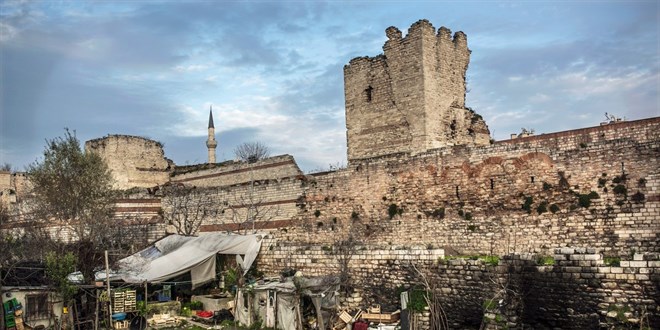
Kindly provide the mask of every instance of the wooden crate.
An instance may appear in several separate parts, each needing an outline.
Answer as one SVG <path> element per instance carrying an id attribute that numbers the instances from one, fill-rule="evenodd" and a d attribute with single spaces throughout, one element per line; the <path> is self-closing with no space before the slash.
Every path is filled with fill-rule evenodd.
<path id="1" fill-rule="evenodd" d="M 363 319 L 374 322 L 385 323 L 392 323 L 397 322 L 400 318 L 400 311 L 395 311 L 397 312 L 389 313 L 363 313 L 360 317 Z"/>

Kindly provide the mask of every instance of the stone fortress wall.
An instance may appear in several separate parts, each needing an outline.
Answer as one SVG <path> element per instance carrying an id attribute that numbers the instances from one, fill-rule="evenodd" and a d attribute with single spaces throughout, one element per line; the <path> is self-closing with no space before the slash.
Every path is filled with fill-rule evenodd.
<path id="1" fill-rule="evenodd" d="M 405 38 L 397 28 L 389 27 L 386 32 L 388 40 L 383 47 L 384 54 L 376 57 L 361 57 L 353 59 L 344 68 L 348 160 L 368 158 L 398 152 L 422 152 L 429 149 L 449 145 L 468 144 L 487 145 L 490 138 L 488 128 L 481 117 L 465 107 L 466 82 L 465 77 L 471 51 L 467 47 L 467 36 L 462 32 L 456 32 L 452 38 L 451 31 L 443 27 L 435 33 L 435 29 L 427 20 L 421 20 L 411 26 Z"/>
<path id="2" fill-rule="evenodd" d="M 156 185 L 177 184 L 197 187 L 225 210 L 200 226 L 201 232 L 239 230 L 234 211 L 246 210 L 246 197 L 277 213 L 253 227 L 271 233 L 258 258 L 259 268 L 271 276 L 289 267 L 313 275 L 337 273 L 337 242 L 357 241 L 350 268 L 361 289 L 345 305 L 364 307 L 372 303 L 395 304 L 397 287 L 420 280 L 411 275 L 411 265 L 417 265 L 442 291 L 442 299 L 452 310 L 450 317 L 454 327 L 475 327 L 483 316 L 482 302 L 498 292 L 491 279 L 517 278 L 531 295 L 489 314 L 502 316 L 510 328 L 529 323 L 562 328 L 591 328 L 607 322 L 626 322 L 646 316 L 653 328 L 660 327 L 658 292 L 660 239 L 660 117 L 500 141 L 489 141 L 488 129 L 480 116 L 465 107 L 465 72 L 470 58 L 465 34 L 442 28 L 437 31 L 426 20 L 413 24 L 405 38 L 397 28 L 389 27 L 383 56 L 353 59 L 344 69 L 349 167 L 344 169 L 304 176 L 290 155 L 272 157 L 252 164 L 233 162 L 173 167 L 157 142 L 138 137 L 112 136 L 87 142 L 86 148 L 100 153 L 108 162 L 121 189 L 129 189 L 118 211 L 124 214 L 145 215 L 156 233 L 163 234 L 165 225 L 158 212 L 169 196 L 158 196 Z M 488 255 L 509 256 L 494 266 L 478 261 L 444 261 L 439 257 L 459 255 L 482 256 Z M 550 268 L 533 264 L 533 259 L 542 256 L 554 256 L 558 263 Z M 603 257 L 620 257 L 621 267 L 605 266 Z M 625 318 L 611 317 L 612 311 L 624 310 Z M 536 314 L 519 306 L 542 308 Z"/>
<path id="3" fill-rule="evenodd" d="M 105 137 L 88 141 L 85 144 L 85 150 L 98 153 L 106 162 L 113 173 L 115 181 L 115 188 L 120 189 L 127 189 L 135 187 L 141 187 L 145 188 L 163 184 L 169 181 L 170 172 L 172 171 L 173 164 L 170 160 L 165 158 L 162 146 L 159 142 L 142 137 L 125 135 L 109 135 Z"/>

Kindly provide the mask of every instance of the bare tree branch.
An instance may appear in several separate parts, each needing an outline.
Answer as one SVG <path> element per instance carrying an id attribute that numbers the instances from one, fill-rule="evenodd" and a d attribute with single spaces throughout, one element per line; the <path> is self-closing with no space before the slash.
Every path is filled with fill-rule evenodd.
<path id="1" fill-rule="evenodd" d="M 254 163 L 258 161 L 270 157 L 270 149 L 264 144 L 260 142 L 246 142 L 234 148 L 234 153 L 237 159 L 246 162 L 250 163 Z"/>

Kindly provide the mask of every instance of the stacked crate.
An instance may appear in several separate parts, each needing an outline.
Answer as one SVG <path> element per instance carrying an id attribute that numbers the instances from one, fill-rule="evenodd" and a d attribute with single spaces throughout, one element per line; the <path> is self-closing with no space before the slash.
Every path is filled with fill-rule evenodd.
<path id="1" fill-rule="evenodd" d="M 124 311 L 127 312 L 134 311 L 137 309 L 136 306 L 136 292 L 135 290 L 131 290 L 129 291 L 125 291 L 124 300 Z"/>
<path id="2" fill-rule="evenodd" d="M 114 292 L 113 295 L 113 303 L 112 305 L 113 313 L 118 313 L 125 312 L 125 292 Z"/>

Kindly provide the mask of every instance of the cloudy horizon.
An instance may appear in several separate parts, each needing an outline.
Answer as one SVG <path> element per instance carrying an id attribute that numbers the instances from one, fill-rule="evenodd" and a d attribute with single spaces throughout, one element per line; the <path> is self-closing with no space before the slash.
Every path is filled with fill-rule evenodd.
<path id="1" fill-rule="evenodd" d="M 404 32 L 418 19 L 428 19 L 437 29 L 441 26 L 466 33 L 472 54 L 468 71 L 467 105 L 483 116 L 495 140 L 502 140 L 525 127 L 539 134 L 599 125 L 608 113 L 631 120 L 660 116 L 660 5 L 655 1 L 615 2 L 536 2 L 490 1 L 446 2 L 228 1 L 224 2 L 120 1 L 13 1 L 0 2 L 0 164 L 9 163 L 18 171 L 41 156 L 46 140 L 63 135 L 65 127 L 75 131 L 81 142 L 111 134 L 137 135 L 163 142 L 166 156 L 179 165 L 205 163 L 208 111 L 212 105 L 215 124 L 218 161 L 231 159 L 234 146 L 246 141 L 260 141 L 272 148 L 272 154 L 292 154 L 304 172 L 347 163 L 343 87 L 343 66 L 356 56 L 376 56 L 382 53 L 386 27 L 395 26 Z"/>

